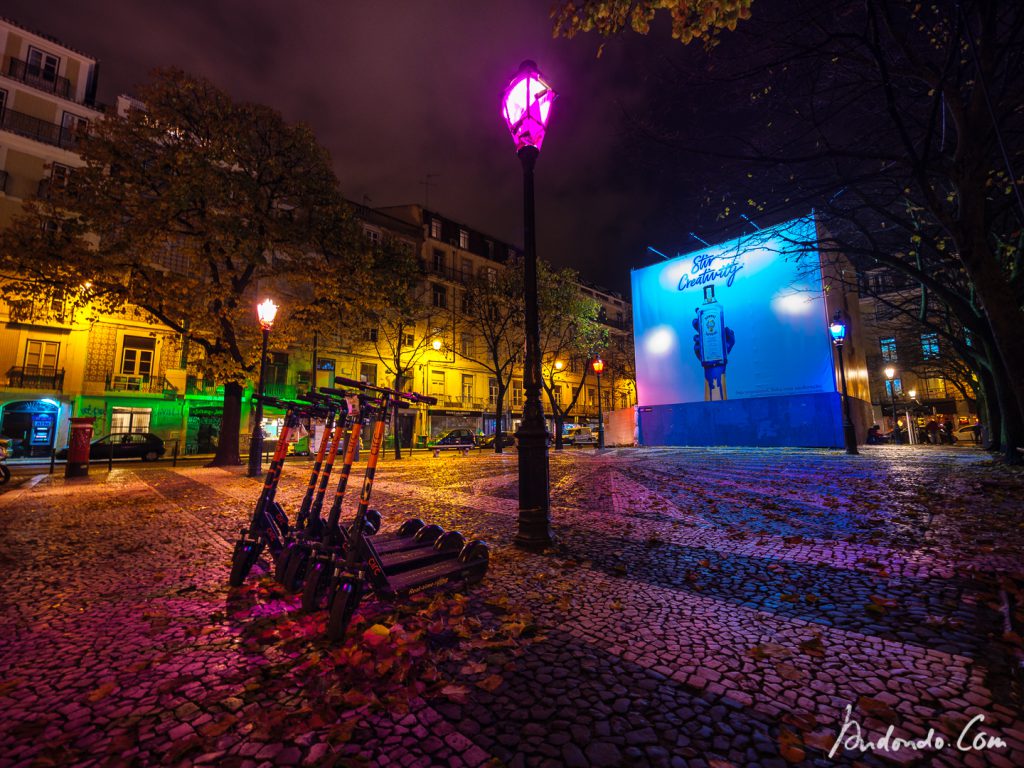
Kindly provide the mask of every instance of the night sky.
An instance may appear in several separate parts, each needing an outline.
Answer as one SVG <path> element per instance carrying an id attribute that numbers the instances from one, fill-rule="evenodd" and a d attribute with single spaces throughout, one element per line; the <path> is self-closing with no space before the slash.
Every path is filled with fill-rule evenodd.
<path id="1" fill-rule="evenodd" d="M 424 180 L 430 173 L 429 207 L 503 240 L 521 244 L 521 171 L 499 110 L 500 95 L 523 59 L 533 58 L 559 95 L 537 170 L 538 254 L 558 266 L 574 266 L 589 281 L 629 294 L 629 269 L 652 262 L 646 244 L 669 250 L 696 246 L 685 239 L 692 222 L 667 220 L 658 190 L 633 163 L 624 116 L 636 113 L 659 97 L 647 76 L 667 54 L 691 66 L 701 66 L 701 47 L 675 44 L 660 27 L 646 38 L 631 34 L 608 44 L 601 58 L 596 57 L 599 38 L 586 34 L 571 40 L 551 38 L 550 0 L 355 2 L 243 0 L 172 2 L 145 0 L 7 0 L 1 13 L 19 24 L 51 35 L 100 60 L 100 101 L 107 103 L 145 80 L 154 66 L 174 66 L 209 78 L 240 100 L 263 102 L 281 111 L 287 119 L 307 121 L 331 154 L 344 192 L 350 199 L 376 206 L 427 202 Z"/>

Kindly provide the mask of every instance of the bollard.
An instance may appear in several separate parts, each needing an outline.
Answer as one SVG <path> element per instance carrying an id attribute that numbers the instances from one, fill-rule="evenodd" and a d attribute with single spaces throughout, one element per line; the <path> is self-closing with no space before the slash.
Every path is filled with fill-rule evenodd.
<path id="1" fill-rule="evenodd" d="M 179 441 L 180 440 L 176 439 L 174 445 L 172 457 L 172 467 L 176 467 L 177 463 L 179 447 Z"/>
<path id="2" fill-rule="evenodd" d="M 114 450 L 114 446 L 113 435 L 111 435 L 109 442 L 108 468 L 108 472 L 113 470 L 112 469 L 113 456 Z"/>
<path id="3" fill-rule="evenodd" d="M 56 449 L 51 447 L 51 453 L 49 470 L 49 474 L 53 474 L 54 472 L 56 453 Z"/>

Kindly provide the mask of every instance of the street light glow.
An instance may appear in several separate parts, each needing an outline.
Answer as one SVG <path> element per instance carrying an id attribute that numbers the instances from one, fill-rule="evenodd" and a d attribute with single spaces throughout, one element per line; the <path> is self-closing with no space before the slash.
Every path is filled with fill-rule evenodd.
<path id="1" fill-rule="evenodd" d="M 884 369 L 884 373 L 887 379 L 892 380 L 895 375 L 895 367 L 889 366 Z"/>
<path id="2" fill-rule="evenodd" d="M 552 88 L 542 79 L 535 63 L 531 61 L 524 61 L 503 95 L 502 101 L 503 115 L 509 130 L 515 140 L 517 152 L 525 147 L 532 146 L 539 151 L 543 141 L 552 103 L 556 95 Z"/>
<path id="3" fill-rule="evenodd" d="M 556 371 L 561 371 L 564 367 L 564 362 L 561 360 L 556 360 L 554 363 L 554 367 Z"/>
<path id="4" fill-rule="evenodd" d="M 265 330 L 269 331 L 272 327 L 279 307 L 269 297 L 257 306 L 257 311 L 260 325 Z"/>
<path id="5" fill-rule="evenodd" d="M 592 366 L 595 373 L 599 375 L 603 372 L 604 368 L 604 361 L 599 357 L 593 361 Z"/>
<path id="6" fill-rule="evenodd" d="M 432 348 L 436 351 L 441 351 L 442 343 L 440 339 L 434 339 L 432 342 Z"/>

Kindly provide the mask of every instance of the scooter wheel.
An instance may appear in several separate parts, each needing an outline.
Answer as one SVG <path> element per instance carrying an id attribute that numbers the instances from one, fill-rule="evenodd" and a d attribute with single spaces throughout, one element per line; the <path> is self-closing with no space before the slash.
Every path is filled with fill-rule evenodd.
<path id="1" fill-rule="evenodd" d="M 365 514 L 365 520 L 368 525 L 367 531 L 373 534 L 379 531 L 382 521 L 381 513 L 375 509 L 368 509 Z M 368 530 L 372 527 L 372 531 Z"/>
<path id="2" fill-rule="evenodd" d="M 470 584 L 479 582 L 486 573 L 489 565 L 489 548 L 486 543 L 480 540 L 473 540 L 466 545 L 459 554 L 459 562 L 463 564 L 466 570 L 466 582 Z"/>
<path id="3" fill-rule="evenodd" d="M 419 529 L 414 535 L 414 539 L 421 542 L 428 543 L 435 541 L 436 539 L 444 534 L 444 530 L 440 525 L 432 524 Z"/>
<path id="4" fill-rule="evenodd" d="M 359 601 L 358 584 L 349 580 L 343 580 L 339 585 L 331 603 L 327 629 L 329 640 L 334 641 L 343 640 L 355 609 Z"/>
<path id="5" fill-rule="evenodd" d="M 278 555 L 275 559 L 275 566 L 274 577 L 280 583 L 285 583 L 285 578 L 292 553 L 292 544 L 289 543 Z"/>
<path id="6" fill-rule="evenodd" d="M 438 537 L 433 545 L 433 549 L 440 552 L 460 552 L 465 547 L 466 543 L 464 536 L 459 531 L 449 531 Z"/>
<path id="7" fill-rule="evenodd" d="M 289 549 L 290 554 L 287 563 L 287 567 L 284 573 L 282 582 L 287 592 L 295 594 L 302 588 L 308 566 L 310 553 L 308 547 L 294 544 Z"/>
<path id="8" fill-rule="evenodd" d="M 330 580 L 330 570 L 327 564 L 321 560 L 317 560 L 308 569 L 303 587 L 302 600 L 302 608 L 304 612 L 310 613 L 320 610 L 324 607 L 323 602 L 326 595 Z"/>
<path id="9" fill-rule="evenodd" d="M 242 585 L 259 555 L 260 548 L 253 541 L 238 541 L 235 546 L 232 558 L 232 565 L 228 583 L 232 587 L 238 587 Z"/>
<path id="10" fill-rule="evenodd" d="M 6 465 L 0 464 L 0 485 L 6 484 L 9 480 L 11 476 L 11 473 L 9 469 Z"/>
<path id="11" fill-rule="evenodd" d="M 424 527 L 425 523 L 420 518 L 413 518 L 402 523 L 397 532 L 398 537 L 407 537 L 411 536 Z"/>

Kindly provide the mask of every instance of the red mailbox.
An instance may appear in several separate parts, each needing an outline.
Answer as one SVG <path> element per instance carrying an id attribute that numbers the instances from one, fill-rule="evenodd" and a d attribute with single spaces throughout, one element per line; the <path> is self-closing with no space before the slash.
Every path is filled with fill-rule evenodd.
<path id="1" fill-rule="evenodd" d="M 88 475 L 91 440 L 93 432 L 94 417 L 75 417 L 70 419 L 71 425 L 69 440 L 68 456 L 65 471 L 65 477 L 82 477 Z"/>

